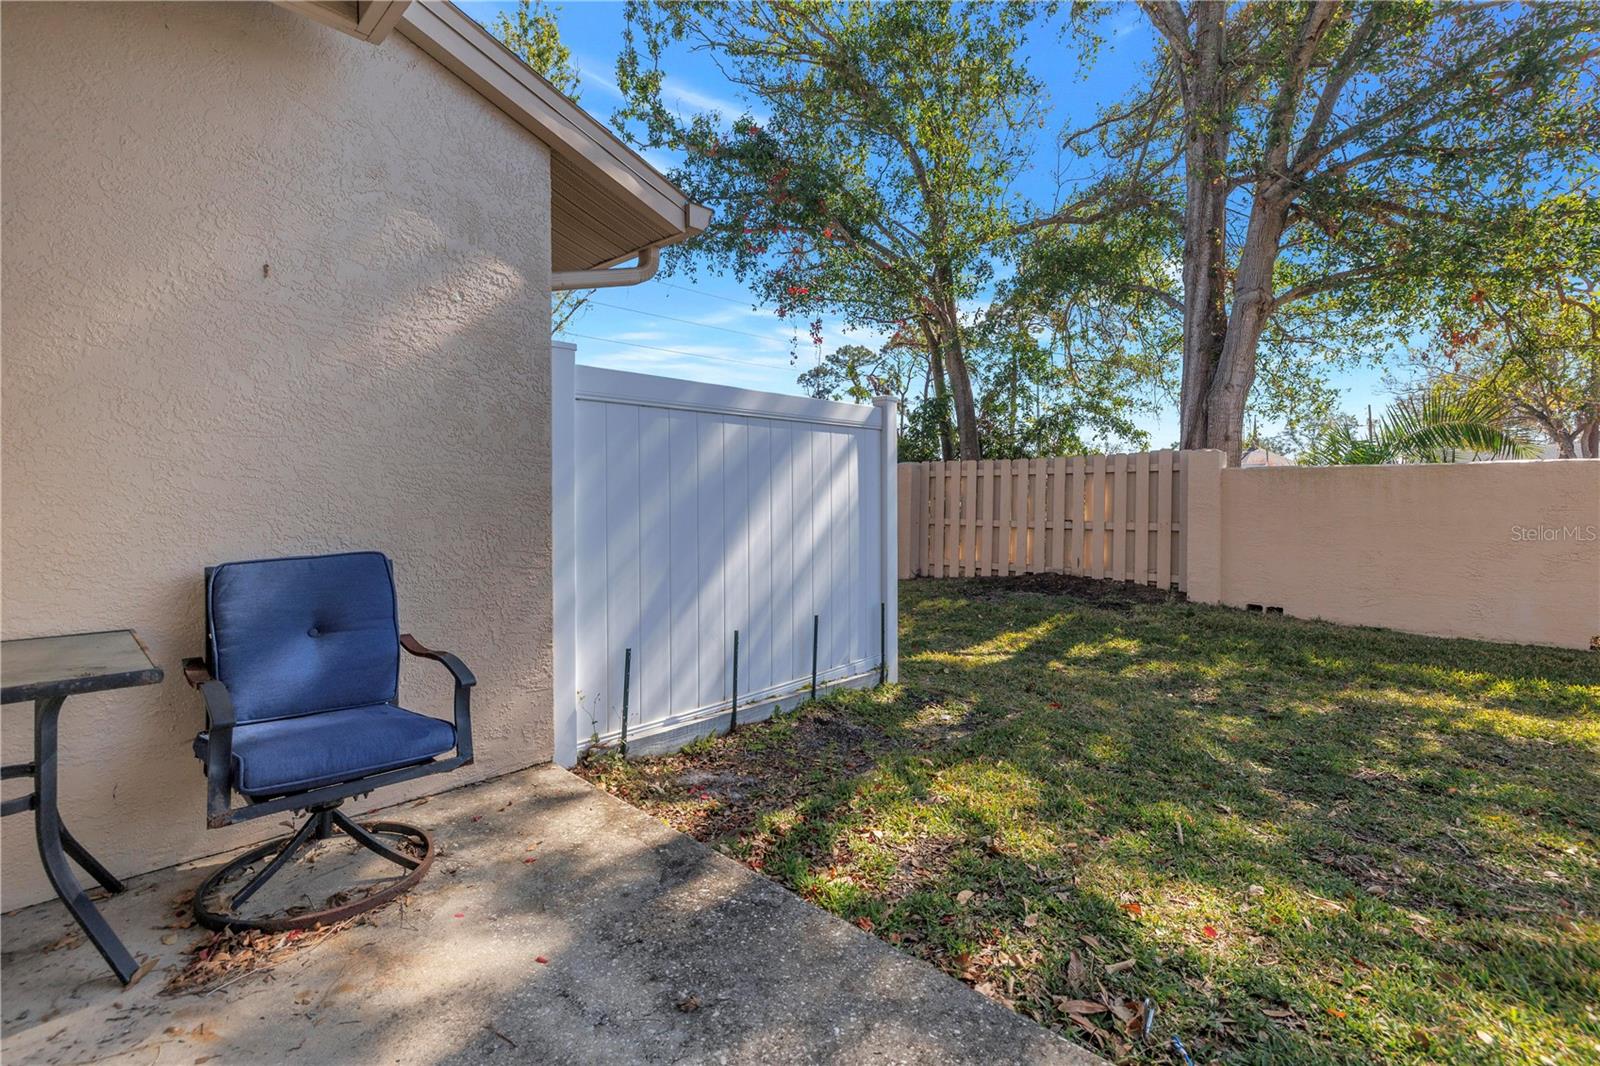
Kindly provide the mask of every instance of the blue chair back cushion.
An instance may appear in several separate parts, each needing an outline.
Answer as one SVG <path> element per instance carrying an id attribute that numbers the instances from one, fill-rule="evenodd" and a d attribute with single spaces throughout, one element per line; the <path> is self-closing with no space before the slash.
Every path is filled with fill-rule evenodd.
<path id="1" fill-rule="evenodd" d="M 226 563 L 207 571 L 208 654 L 213 675 L 228 688 L 238 723 L 270 721 L 336 709 L 392 703 L 397 695 L 400 652 L 395 589 L 390 561 L 378 551 Z"/>

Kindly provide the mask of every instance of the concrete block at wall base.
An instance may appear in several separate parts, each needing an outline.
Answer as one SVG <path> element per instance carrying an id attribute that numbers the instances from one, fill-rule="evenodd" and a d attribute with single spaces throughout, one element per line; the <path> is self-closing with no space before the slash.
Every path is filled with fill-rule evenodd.
<path id="1" fill-rule="evenodd" d="M 732 712 L 722 709 L 688 722 L 677 723 L 666 729 L 637 735 L 630 733 L 628 741 L 628 756 L 640 756 L 671 754 L 697 740 L 713 735 L 725 734 L 729 727 Z M 809 686 L 800 690 L 739 707 L 738 720 L 740 726 L 767 720 L 777 714 L 794 710 L 810 700 Z M 872 688 L 878 683 L 879 671 L 875 669 L 866 673 L 818 685 L 818 695 L 821 699 L 834 690 Z M 609 738 L 598 746 L 599 750 L 615 750 L 616 738 Z"/>

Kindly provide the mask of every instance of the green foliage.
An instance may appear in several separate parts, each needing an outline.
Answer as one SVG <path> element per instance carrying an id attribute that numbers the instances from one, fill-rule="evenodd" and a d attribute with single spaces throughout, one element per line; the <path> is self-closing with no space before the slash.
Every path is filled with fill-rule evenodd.
<path id="1" fill-rule="evenodd" d="M 1438 385 L 1419 396 L 1403 399 L 1390 408 L 1378 423 L 1371 439 L 1358 439 L 1348 424 L 1336 425 L 1300 457 L 1302 465 L 1360 465 L 1402 463 L 1452 462 L 1459 453 L 1495 458 L 1529 457 L 1534 451 L 1523 437 L 1505 425 L 1508 413 L 1495 396 L 1480 390 L 1458 391 Z"/>
<path id="2" fill-rule="evenodd" d="M 1559 196 L 1526 215 L 1518 234 L 1492 261 L 1506 266 L 1464 280 L 1455 301 L 1442 310 L 1433 342 L 1413 356 L 1413 366 L 1429 381 L 1490 394 L 1506 409 L 1510 425 L 1554 443 L 1563 457 L 1600 456 L 1600 202 L 1588 194 Z"/>
<path id="3" fill-rule="evenodd" d="M 1169 220 L 1183 248 L 1182 313 L 1186 314 L 1183 406 L 1186 446 L 1237 442 L 1261 355 L 1277 361 L 1279 388 L 1314 379 L 1319 366 L 1348 360 L 1352 351 L 1390 349 L 1422 318 L 1486 274 L 1525 280 L 1550 265 L 1548 231 L 1528 225 L 1529 215 L 1574 196 L 1590 218 L 1591 195 L 1577 184 L 1593 163 L 1600 122 L 1596 67 L 1600 9 L 1595 4 L 1207 3 L 1143 5 L 1163 43 L 1146 83 L 1129 99 L 1106 108 L 1095 126 L 1068 136 L 1068 145 L 1104 152 L 1117 164 L 1080 204 L 1148 201 Z M 1593 259 L 1563 264 L 1588 275 Z"/>
<path id="4" fill-rule="evenodd" d="M 1010 189 L 1029 163 L 1043 118 L 1042 85 L 1023 65 L 1019 51 L 1029 28 L 1050 9 L 1021 4 L 648 3 L 629 2 L 629 40 L 617 70 L 629 103 L 620 116 L 641 144 L 683 152 L 686 161 L 672 176 L 688 193 L 717 210 L 711 228 L 680 254 L 702 267 L 731 270 L 783 316 L 817 321 L 824 312 L 892 335 L 894 345 L 922 352 L 929 373 L 948 389 L 964 453 L 974 458 L 979 438 L 976 378 L 983 374 L 980 306 L 989 299 L 998 264 L 1011 262 L 1031 223 Z M 661 59 L 673 44 L 710 52 L 752 106 L 741 116 L 679 114 L 671 108 Z"/>
<path id="5" fill-rule="evenodd" d="M 842 400 L 858 403 L 867 403 L 877 396 L 894 395 L 903 406 L 914 370 L 908 363 L 905 349 L 890 347 L 879 353 L 861 345 L 851 344 L 842 346 L 826 356 L 817 365 L 799 375 L 799 383 L 806 388 L 807 394 L 819 399 Z"/>
<path id="6" fill-rule="evenodd" d="M 579 75 L 569 49 L 560 40 L 557 22 L 557 11 L 540 0 L 519 0 L 518 7 L 511 16 L 501 11 L 487 28 L 510 50 L 532 69 L 547 79 L 560 91 L 574 100 L 578 99 Z"/>

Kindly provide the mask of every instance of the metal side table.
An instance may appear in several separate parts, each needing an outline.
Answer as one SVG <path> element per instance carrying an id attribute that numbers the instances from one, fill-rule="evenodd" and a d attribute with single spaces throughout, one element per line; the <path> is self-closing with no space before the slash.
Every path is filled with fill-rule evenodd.
<path id="1" fill-rule="evenodd" d="M 0 817 L 35 810 L 37 845 L 46 873 L 64 903 L 123 984 L 131 982 L 138 965 L 81 887 L 67 861 L 68 855 L 110 893 L 122 892 L 125 886 L 77 841 L 62 822 L 57 804 L 58 765 L 57 758 L 58 717 L 65 699 L 71 695 L 159 683 L 164 677 L 133 630 L 100 632 L 0 641 L 0 703 L 34 702 L 34 762 L 0 767 L 0 779 L 33 777 L 33 793 L 0 803 Z"/>

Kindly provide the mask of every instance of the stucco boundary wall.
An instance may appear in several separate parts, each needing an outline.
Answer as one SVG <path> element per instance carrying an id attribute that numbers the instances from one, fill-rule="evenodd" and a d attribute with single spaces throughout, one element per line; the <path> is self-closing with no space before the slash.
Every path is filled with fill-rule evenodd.
<path id="1" fill-rule="evenodd" d="M 1187 503 L 1184 521 L 1188 597 L 1193 600 L 1429 635 L 1585 649 L 1600 635 L 1600 460 L 1522 461 L 1435 465 L 1225 468 L 1220 452 L 1186 452 Z"/>

